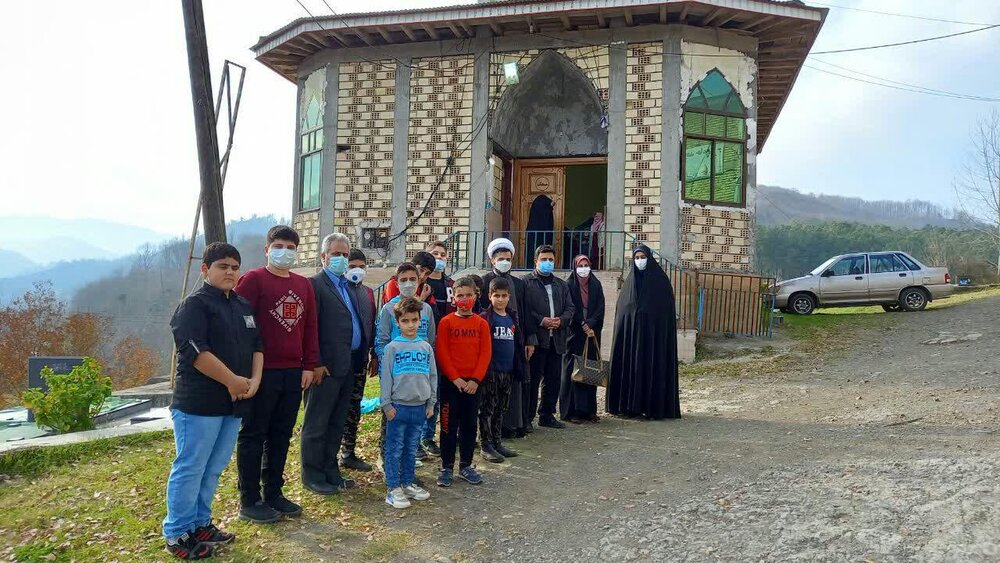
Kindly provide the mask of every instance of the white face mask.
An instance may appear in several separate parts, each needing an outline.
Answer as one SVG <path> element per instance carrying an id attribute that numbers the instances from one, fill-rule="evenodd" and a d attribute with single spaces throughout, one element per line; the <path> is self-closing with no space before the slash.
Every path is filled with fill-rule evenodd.
<path id="1" fill-rule="evenodd" d="M 647 258 L 638 258 L 634 261 L 637 269 L 641 271 L 645 270 L 647 266 L 648 260 Z"/>
<path id="2" fill-rule="evenodd" d="M 358 267 L 349 269 L 346 273 L 346 278 L 350 281 L 356 284 L 361 283 L 364 278 L 366 274 L 366 270 L 363 268 Z"/>
<path id="3" fill-rule="evenodd" d="M 509 272 L 512 266 L 512 262 L 509 260 L 500 260 L 495 263 L 495 267 L 497 271 L 501 273 L 505 273 Z"/>
<path id="4" fill-rule="evenodd" d="M 579 277 L 584 278 L 588 278 L 591 272 L 591 267 L 581 266 L 576 268 L 576 272 Z"/>
<path id="5" fill-rule="evenodd" d="M 417 281 L 408 281 L 398 283 L 400 292 L 403 296 L 408 297 L 413 297 L 416 293 L 417 285 Z"/>
<path id="6" fill-rule="evenodd" d="M 296 263 L 296 250 L 283 248 L 270 248 L 267 255 L 268 263 L 272 266 L 279 269 L 289 269 Z"/>

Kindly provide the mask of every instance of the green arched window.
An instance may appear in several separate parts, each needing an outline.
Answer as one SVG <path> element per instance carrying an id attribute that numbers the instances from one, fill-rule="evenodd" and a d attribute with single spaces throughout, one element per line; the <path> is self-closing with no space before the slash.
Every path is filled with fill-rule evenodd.
<path id="1" fill-rule="evenodd" d="M 692 90 L 684 107 L 684 200 L 695 203 L 740 206 L 745 204 L 745 184 L 744 180 L 746 141 L 745 109 L 736 91 L 718 70 L 711 70 Z"/>
<path id="2" fill-rule="evenodd" d="M 322 153 L 324 145 L 324 132 L 323 128 L 325 84 L 325 70 L 318 70 L 308 77 L 303 87 L 300 111 L 300 185 L 299 210 L 303 211 L 318 208 L 320 204 L 320 194 L 322 167 Z"/>

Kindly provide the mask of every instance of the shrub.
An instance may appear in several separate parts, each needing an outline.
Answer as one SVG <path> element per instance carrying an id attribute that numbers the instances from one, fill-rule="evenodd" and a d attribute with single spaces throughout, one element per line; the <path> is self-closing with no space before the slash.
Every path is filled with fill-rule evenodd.
<path id="1" fill-rule="evenodd" d="M 48 393 L 36 388 L 27 390 L 23 395 L 22 400 L 24 406 L 33 410 L 37 425 L 63 433 L 94 429 L 93 417 L 97 415 L 112 392 L 112 383 L 110 377 L 104 376 L 99 361 L 87 356 L 81 365 L 74 366 L 69 374 L 57 375 L 48 367 L 43 368 L 42 375 L 48 386 Z"/>

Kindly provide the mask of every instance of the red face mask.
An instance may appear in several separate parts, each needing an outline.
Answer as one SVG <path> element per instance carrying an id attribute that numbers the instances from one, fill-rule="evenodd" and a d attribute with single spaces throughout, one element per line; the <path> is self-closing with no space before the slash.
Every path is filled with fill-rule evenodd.
<path id="1" fill-rule="evenodd" d="M 456 298 L 455 301 L 456 307 L 461 310 L 469 310 L 473 308 L 475 302 L 475 298 Z"/>

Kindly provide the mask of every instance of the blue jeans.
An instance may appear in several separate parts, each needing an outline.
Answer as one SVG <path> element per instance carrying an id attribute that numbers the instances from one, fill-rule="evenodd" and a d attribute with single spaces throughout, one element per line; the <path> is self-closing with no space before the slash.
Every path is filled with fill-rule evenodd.
<path id="1" fill-rule="evenodd" d="M 412 485 L 415 477 L 415 464 L 417 447 L 427 419 L 425 405 L 411 406 L 393 404 L 396 410 L 396 416 L 387 422 L 386 435 L 386 446 L 384 464 L 384 470 L 387 487 L 393 489 L 405 485 Z"/>
<path id="2" fill-rule="evenodd" d="M 163 536 L 169 540 L 173 540 L 204 525 L 211 524 L 211 506 L 220 476 L 232 457 L 240 427 L 241 419 L 233 416 L 199 416 L 172 409 L 171 416 L 174 427 L 176 454 L 168 480 L 166 498 L 167 514 L 163 522 Z"/>

